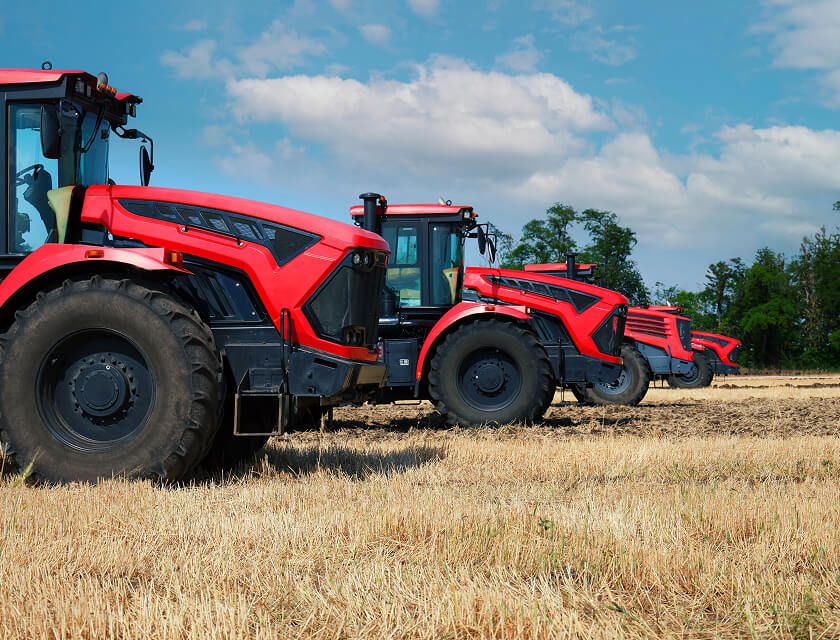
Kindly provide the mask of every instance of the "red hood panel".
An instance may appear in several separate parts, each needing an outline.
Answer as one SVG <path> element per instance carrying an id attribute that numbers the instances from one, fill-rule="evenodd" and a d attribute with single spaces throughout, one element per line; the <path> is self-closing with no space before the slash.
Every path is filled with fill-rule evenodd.
<path id="1" fill-rule="evenodd" d="M 276 205 L 235 197 L 178 189 L 124 185 L 115 186 L 91 186 L 86 193 L 87 197 L 104 195 L 116 199 L 134 199 L 176 203 L 223 210 L 266 220 L 320 235 L 326 240 L 333 238 L 348 244 L 388 250 L 388 245 L 381 237 L 352 225 L 304 212 Z"/>
<path id="2" fill-rule="evenodd" d="M 582 282 L 534 272 L 525 272 L 516 270 L 478 267 L 468 267 L 465 271 L 465 284 L 472 278 L 482 278 L 486 276 L 493 276 L 517 278 L 524 278 L 536 282 L 541 282 L 570 289 L 597 296 L 610 305 L 628 304 L 627 298 L 618 292 Z"/>

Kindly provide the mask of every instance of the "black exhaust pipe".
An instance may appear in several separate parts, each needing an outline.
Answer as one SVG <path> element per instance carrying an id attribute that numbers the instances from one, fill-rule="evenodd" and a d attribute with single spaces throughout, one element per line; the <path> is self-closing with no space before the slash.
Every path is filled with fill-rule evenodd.
<path id="1" fill-rule="evenodd" d="M 364 212 L 362 228 L 368 231 L 379 234 L 380 232 L 380 227 L 377 215 L 377 203 L 383 197 L 379 194 L 375 193 L 364 193 L 358 197 L 364 201 Z"/>
<path id="2" fill-rule="evenodd" d="M 566 267 L 567 265 L 566 273 L 566 277 L 573 280 L 577 280 L 577 268 L 576 259 L 577 253 L 566 253 Z"/>

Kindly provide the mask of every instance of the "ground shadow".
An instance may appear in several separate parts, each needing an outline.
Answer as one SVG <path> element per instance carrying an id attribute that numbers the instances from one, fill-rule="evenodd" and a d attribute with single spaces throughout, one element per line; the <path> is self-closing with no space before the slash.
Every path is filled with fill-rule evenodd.
<path id="1" fill-rule="evenodd" d="M 360 480 L 373 475 L 388 475 L 401 473 L 444 458 L 446 454 L 445 448 L 425 445 L 409 446 L 391 452 L 366 452 L 332 443 L 319 445 L 316 441 L 302 443 L 282 443 L 278 446 L 270 444 L 258 452 L 253 462 L 239 464 L 235 469 L 223 473 L 217 472 L 193 479 L 198 481 L 207 480 L 228 483 L 264 470 L 266 465 L 280 472 L 298 476 L 305 476 L 320 472 L 332 473 Z"/>

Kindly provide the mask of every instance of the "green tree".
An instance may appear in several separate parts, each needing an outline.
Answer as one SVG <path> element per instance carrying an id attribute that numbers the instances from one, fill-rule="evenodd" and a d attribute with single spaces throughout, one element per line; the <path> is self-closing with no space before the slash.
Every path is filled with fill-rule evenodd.
<path id="1" fill-rule="evenodd" d="M 521 269 L 526 263 L 548 263 L 565 262 L 565 253 L 575 251 L 576 244 L 569 234 L 569 227 L 578 220 L 578 213 L 570 206 L 556 203 L 547 209 L 545 219 L 535 219 L 526 223 L 523 227 L 521 240 L 511 251 L 505 264 L 509 268 Z"/>
<path id="2" fill-rule="evenodd" d="M 590 242 L 580 254 L 579 261 L 598 264 L 599 283 L 604 287 L 618 291 L 623 294 L 634 304 L 642 304 L 648 302 L 649 294 L 631 254 L 637 242 L 635 234 L 629 227 L 624 227 L 618 224 L 618 218 L 614 212 L 586 209 L 579 215 L 590 238 Z"/>
<path id="3" fill-rule="evenodd" d="M 716 321 L 715 330 L 721 330 L 724 316 L 731 301 L 735 289 L 743 278 L 744 266 L 740 258 L 734 258 L 727 261 L 719 261 L 708 266 L 706 277 L 706 286 L 704 291 L 713 302 Z"/>
<path id="4" fill-rule="evenodd" d="M 682 308 L 682 314 L 692 320 L 692 329 L 708 331 L 715 329 L 715 315 L 709 311 L 710 305 L 710 300 L 706 291 L 694 292 L 683 289 L 676 286 L 666 287 L 662 282 L 656 282 L 654 291 L 652 295 L 652 304 L 656 305 L 677 306 Z"/>
<path id="5" fill-rule="evenodd" d="M 803 364 L 807 366 L 837 366 L 840 353 L 831 337 L 836 332 L 840 335 L 840 234 L 828 234 L 824 226 L 818 233 L 803 239 L 798 256 L 792 264 L 792 271 L 799 294 L 802 319 Z"/>
<path id="6" fill-rule="evenodd" d="M 730 310 L 733 320 L 739 326 L 747 363 L 759 366 L 778 367 L 790 363 L 794 353 L 792 346 L 796 338 L 798 313 L 796 295 L 782 254 L 777 254 L 767 247 L 756 252 L 755 261 L 745 272 L 742 286 L 737 291 Z"/>

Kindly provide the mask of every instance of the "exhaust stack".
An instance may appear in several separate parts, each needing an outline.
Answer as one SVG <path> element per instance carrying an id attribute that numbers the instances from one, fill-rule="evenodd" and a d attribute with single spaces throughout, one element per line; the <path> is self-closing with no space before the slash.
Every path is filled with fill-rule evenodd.
<path id="1" fill-rule="evenodd" d="M 576 258 L 577 254 L 569 252 L 570 253 L 566 253 L 566 277 L 572 280 L 577 280 L 577 269 Z"/>
<path id="2" fill-rule="evenodd" d="M 384 197 L 376 193 L 369 192 L 360 195 L 359 198 L 363 200 L 364 204 L 364 212 L 362 228 L 368 231 L 379 234 L 380 232 L 380 226 L 377 217 L 377 204 L 380 199 L 384 201 Z"/>

